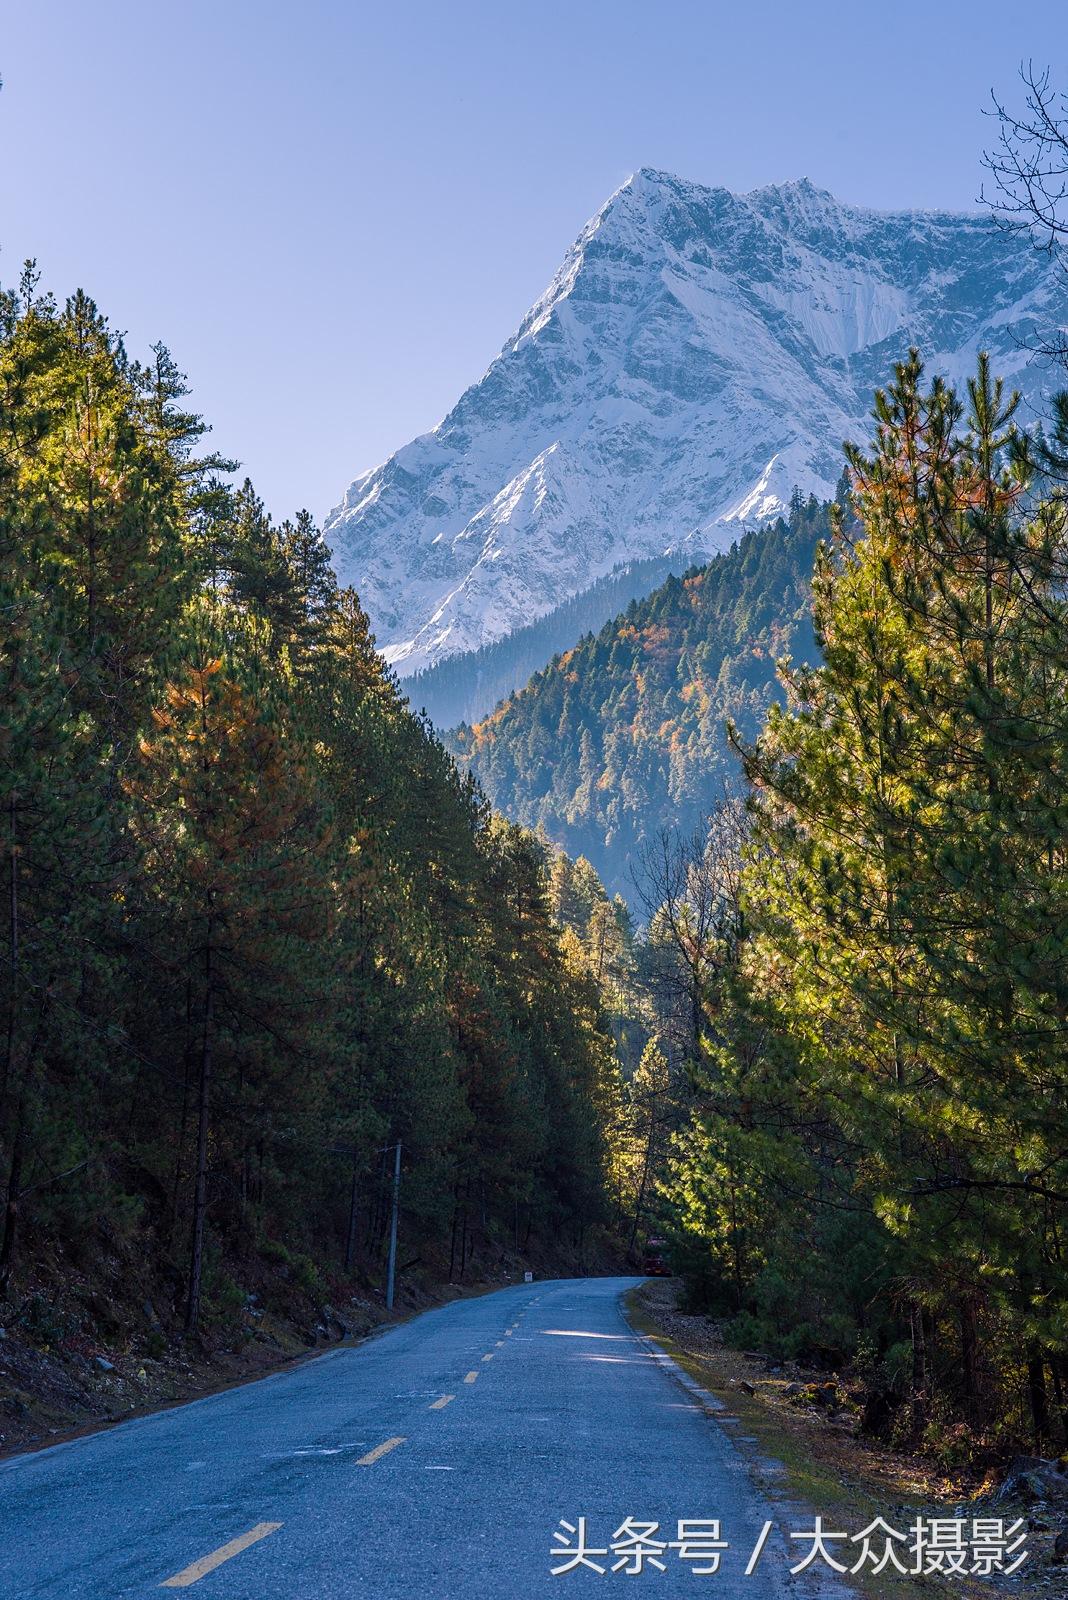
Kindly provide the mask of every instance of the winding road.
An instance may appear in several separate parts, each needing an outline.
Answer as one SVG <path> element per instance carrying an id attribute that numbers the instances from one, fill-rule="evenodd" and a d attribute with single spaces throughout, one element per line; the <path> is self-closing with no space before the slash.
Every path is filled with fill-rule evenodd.
<path id="1" fill-rule="evenodd" d="M 782 1534 L 772 1528 L 749 1576 L 744 1574 L 772 1510 L 750 1482 L 744 1462 L 706 1398 L 624 1320 L 620 1296 L 638 1280 L 615 1278 L 523 1284 L 427 1312 L 356 1347 L 344 1347 L 263 1380 L 13 1460 L 0 1467 L 0 1595 L 5 1600 L 119 1600 L 187 1589 L 196 1600 L 459 1600 L 468 1595 L 498 1600 L 639 1593 L 654 1599 L 708 1593 L 727 1600 L 849 1592 L 789 1576 Z M 704 1528 L 679 1531 L 679 1520 L 703 1519 Z M 582 1517 L 586 1555 L 576 1562 Z M 719 1550 L 707 1519 L 719 1519 Z"/>

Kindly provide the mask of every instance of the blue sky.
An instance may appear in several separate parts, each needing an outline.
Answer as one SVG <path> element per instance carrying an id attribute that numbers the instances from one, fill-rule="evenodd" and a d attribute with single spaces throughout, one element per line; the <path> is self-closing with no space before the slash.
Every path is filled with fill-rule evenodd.
<path id="1" fill-rule="evenodd" d="M 319 516 L 337 501 L 354 475 L 435 422 L 486 366 L 550 277 L 583 222 L 636 166 L 650 165 L 737 190 L 806 175 L 843 198 L 876 206 L 972 207 L 981 180 L 980 151 L 994 130 L 981 113 L 992 86 L 1013 99 L 1018 60 L 1031 55 L 1068 83 L 1068 9 L 1062 0 L 1033 0 L 1014 10 L 992 0 L 896 0 L 892 6 L 815 0 L 656 0 L 492 0 L 366 4 L 345 0 L 188 0 L 178 7 L 147 0 L 5 0 L 0 38 L 0 278 L 10 284 L 23 257 L 36 255 L 49 288 L 87 287 L 139 354 L 161 337 L 191 377 L 195 402 L 214 426 L 213 444 L 241 459 L 278 515 L 306 504 Z"/>

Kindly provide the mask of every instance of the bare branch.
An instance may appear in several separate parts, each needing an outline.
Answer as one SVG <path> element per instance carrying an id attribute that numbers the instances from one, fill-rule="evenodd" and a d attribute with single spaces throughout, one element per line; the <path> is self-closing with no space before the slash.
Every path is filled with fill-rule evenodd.
<path id="1" fill-rule="evenodd" d="M 1068 95 L 1052 87 L 1050 68 L 1038 69 L 1032 60 L 1020 65 L 1020 76 L 1024 89 L 1024 110 L 1015 113 L 991 91 L 992 108 L 985 113 L 997 120 L 999 131 L 995 145 L 984 152 L 981 161 L 993 180 L 993 192 L 988 194 L 984 184 L 978 199 L 989 208 L 997 225 L 1005 231 L 1030 240 L 1034 247 L 1052 257 L 1068 274 L 1068 264 L 1061 257 L 1068 234 Z M 1030 346 L 1036 353 L 1068 368 L 1068 330 L 1058 327 Z"/>

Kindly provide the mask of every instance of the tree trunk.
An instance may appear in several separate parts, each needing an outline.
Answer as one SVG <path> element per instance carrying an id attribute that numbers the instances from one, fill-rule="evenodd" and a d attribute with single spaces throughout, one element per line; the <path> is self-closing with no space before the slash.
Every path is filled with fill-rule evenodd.
<path id="1" fill-rule="evenodd" d="M 1068 1394 L 1065 1387 L 1065 1362 L 1062 1356 L 1051 1354 L 1049 1363 L 1053 1382 L 1054 1394 L 1061 1424 L 1063 1442 L 1068 1446 Z"/>
<path id="2" fill-rule="evenodd" d="M 463 1282 L 465 1275 L 468 1253 L 468 1204 L 470 1193 L 470 1178 L 465 1181 L 464 1202 L 462 1209 L 461 1254 L 459 1280 Z"/>
<path id="3" fill-rule="evenodd" d="M 16 820 L 17 816 L 16 795 L 13 789 L 9 803 L 9 891 L 8 898 L 9 920 L 9 1005 L 3 1082 L 0 1086 L 0 1105 L 13 1081 L 16 1049 L 18 1007 L 19 957 L 18 851 Z"/>
<path id="4" fill-rule="evenodd" d="M 916 1437 L 922 1435 L 927 1423 L 927 1366 L 926 1343 L 922 1308 L 918 1302 L 912 1301 L 910 1308 L 910 1317 L 912 1348 L 912 1395 L 911 1399 L 913 1432 Z"/>
<path id="5" fill-rule="evenodd" d="M 188 1336 L 196 1331 L 200 1306 L 207 1197 L 207 1163 L 213 1048 L 214 977 L 212 955 L 213 930 L 209 920 L 205 952 L 205 1003 L 199 1077 L 197 1146 L 194 1188 L 193 1219 L 185 1331 Z"/>
<path id="6" fill-rule="evenodd" d="M 959 1314 L 961 1341 L 962 1369 L 962 1381 L 965 1409 L 968 1421 L 974 1425 L 980 1420 L 981 1398 L 978 1365 L 978 1340 L 975 1302 L 973 1297 L 965 1296 L 961 1301 Z"/>
<path id="7" fill-rule="evenodd" d="M 182 1164 L 188 1128 L 190 1104 L 190 1066 L 193 1047 L 192 1028 L 193 999 L 191 981 L 187 980 L 185 1006 L 185 1039 L 183 1053 L 182 1105 L 173 1171 L 168 1239 L 170 1243 L 176 1239 L 179 1229 Z"/>
<path id="8" fill-rule="evenodd" d="M 1048 1406 L 1043 1352 L 1037 1343 L 1033 1343 L 1029 1350 L 1027 1364 L 1028 1388 L 1037 1454 L 1041 1455 L 1050 1434 Z"/>
<path id="9" fill-rule="evenodd" d="M 3 1237 L 0 1243 L 0 1297 L 6 1294 L 13 1264 L 19 1217 L 22 1172 L 24 1160 L 26 1123 L 24 1097 L 18 1109 L 8 1176 Z"/>
<path id="10" fill-rule="evenodd" d="M 744 1260 L 741 1242 L 741 1231 L 738 1219 L 737 1204 L 737 1189 L 732 1180 L 730 1184 L 731 1249 L 737 1308 L 740 1312 L 743 1308 Z"/>
<path id="11" fill-rule="evenodd" d="M 628 1259 L 632 1258 L 645 1195 L 648 1177 L 653 1139 L 653 1130 L 651 1125 L 647 1139 L 642 1173 L 627 1250 Z"/>
<path id="12" fill-rule="evenodd" d="M 358 1208 L 358 1184 L 359 1168 L 357 1151 L 355 1146 L 353 1150 L 348 1224 L 345 1255 L 345 1271 L 352 1271 L 355 1254 Z"/>
<path id="13" fill-rule="evenodd" d="M 448 1280 L 451 1284 L 454 1280 L 457 1234 L 459 1218 L 459 1187 L 458 1182 L 454 1189 L 454 1204 L 452 1218 L 450 1244 L 450 1256 Z"/>

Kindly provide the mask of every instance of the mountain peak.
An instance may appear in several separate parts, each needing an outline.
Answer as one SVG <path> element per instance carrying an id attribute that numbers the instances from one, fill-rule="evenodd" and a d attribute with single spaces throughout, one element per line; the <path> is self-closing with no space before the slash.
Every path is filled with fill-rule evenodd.
<path id="1" fill-rule="evenodd" d="M 620 202 L 634 201 L 655 206 L 668 202 L 714 193 L 727 194 L 725 188 L 713 189 L 666 170 L 644 165 L 630 175 L 614 192 L 596 214 L 594 222 L 616 208 Z"/>
<path id="2" fill-rule="evenodd" d="M 788 180 L 775 184 L 761 186 L 749 192 L 744 198 L 775 194 L 807 203 L 814 201 L 839 209 L 853 209 L 847 207 L 834 196 L 832 192 L 816 185 L 809 177 L 805 176 L 798 179 Z"/>
<path id="3" fill-rule="evenodd" d="M 610 206 L 612 199 L 626 191 L 647 196 L 654 196 L 666 188 L 671 189 L 688 186 L 687 181 L 678 175 L 666 170 L 646 165 L 637 169 L 623 182 L 605 204 Z"/>
<path id="4" fill-rule="evenodd" d="M 726 197 L 740 204 L 765 196 L 777 195 L 783 198 L 809 202 L 816 200 L 831 207 L 844 210 L 857 209 L 839 201 L 832 192 L 817 185 L 807 176 L 758 187 L 750 191 L 732 191 L 721 185 L 708 185 L 672 172 L 650 166 L 643 166 L 630 175 L 607 200 L 593 220 L 603 216 L 622 198 L 628 197 L 661 203 L 665 198 L 699 200 L 709 196 Z"/>
<path id="5" fill-rule="evenodd" d="M 581 231 L 552 282 L 490 367 L 437 428 L 354 482 L 326 525 L 341 578 L 356 585 L 386 655 L 402 673 L 505 636 L 627 562 L 678 551 L 680 568 L 729 544 L 739 527 L 776 516 L 794 489 L 829 498 L 841 471 L 841 440 L 866 436 L 873 391 L 912 344 L 952 381 L 968 376 L 976 348 L 987 348 L 1000 372 L 1040 405 L 1042 376 L 1026 362 L 1035 324 L 1068 322 L 1068 289 L 1047 261 L 970 215 L 885 213 L 842 203 L 806 176 L 739 195 L 642 166 L 622 184 Z"/>

